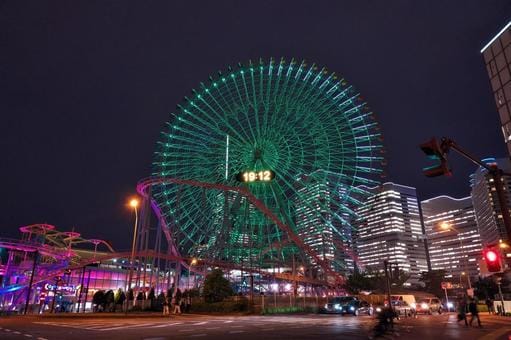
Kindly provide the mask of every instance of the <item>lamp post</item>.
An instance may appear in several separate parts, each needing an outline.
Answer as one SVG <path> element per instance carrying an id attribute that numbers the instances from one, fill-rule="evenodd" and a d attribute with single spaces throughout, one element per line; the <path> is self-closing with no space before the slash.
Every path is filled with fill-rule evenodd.
<path id="1" fill-rule="evenodd" d="M 133 276 L 134 256 L 136 244 L 137 227 L 138 223 L 138 211 L 137 209 L 139 204 L 139 200 L 135 198 L 134 198 L 129 201 L 129 206 L 134 209 L 135 215 L 134 232 L 133 234 L 132 247 L 130 259 L 130 269 L 128 283 L 127 287 L 126 292 L 131 288 L 132 276 Z"/>
<path id="2" fill-rule="evenodd" d="M 196 258 L 192 258 L 189 268 L 188 267 L 187 289 L 190 290 L 190 283 L 191 267 L 197 264 L 198 260 Z M 194 276 L 194 286 L 195 284 L 195 274 Z"/>
<path id="3" fill-rule="evenodd" d="M 458 231 L 451 223 L 445 222 L 440 223 L 440 228 L 447 231 L 449 230 L 455 232 L 457 236 L 460 243 L 461 252 L 464 257 L 467 256 L 467 257 L 464 262 L 465 270 L 467 278 L 468 286 L 469 289 L 472 289 L 470 277 L 470 274 L 468 270 L 468 255 L 467 255 L 463 246 L 462 240 Z M 460 274 L 460 278 L 461 276 L 463 274 Z"/>

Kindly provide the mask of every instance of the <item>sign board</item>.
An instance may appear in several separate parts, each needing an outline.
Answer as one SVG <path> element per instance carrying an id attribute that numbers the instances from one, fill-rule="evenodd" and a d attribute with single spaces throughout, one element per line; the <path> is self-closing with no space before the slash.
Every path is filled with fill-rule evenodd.
<path id="1" fill-rule="evenodd" d="M 452 289 L 453 287 L 452 288 L 452 283 L 450 282 L 441 282 L 441 288 L 444 289 Z"/>
<path id="2" fill-rule="evenodd" d="M 67 293 L 74 294 L 76 291 L 76 287 L 71 285 L 67 286 L 59 286 L 46 283 L 44 287 L 47 291 L 53 291 L 58 290 L 62 292 Z"/>

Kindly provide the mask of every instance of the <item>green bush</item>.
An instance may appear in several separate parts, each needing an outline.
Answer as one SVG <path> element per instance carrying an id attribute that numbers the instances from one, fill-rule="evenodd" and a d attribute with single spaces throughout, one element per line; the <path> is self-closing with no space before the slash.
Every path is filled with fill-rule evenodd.
<path id="1" fill-rule="evenodd" d="M 249 304 L 247 299 L 241 299 L 238 301 L 226 301 L 210 303 L 202 302 L 198 303 L 194 303 L 191 307 L 191 311 L 194 312 L 219 313 L 232 313 L 247 312 L 249 309 Z"/>
<path id="2" fill-rule="evenodd" d="M 233 291 L 228 280 L 224 278 L 223 273 L 221 269 L 214 269 L 205 277 L 203 294 L 206 302 L 211 303 L 216 303 L 221 302 L 228 297 L 233 295 Z"/>

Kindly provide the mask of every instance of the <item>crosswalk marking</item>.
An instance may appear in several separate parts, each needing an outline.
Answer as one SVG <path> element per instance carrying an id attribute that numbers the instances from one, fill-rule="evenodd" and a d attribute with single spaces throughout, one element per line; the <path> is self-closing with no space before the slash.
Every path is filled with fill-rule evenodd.
<path id="1" fill-rule="evenodd" d="M 114 327 L 104 328 L 98 329 L 96 330 L 107 331 L 120 329 L 133 328 L 140 328 L 154 325 L 154 323 L 141 323 L 143 324 L 126 325 Z"/>
<path id="2" fill-rule="evenodd" d="M 166 323 L 158 325 L 152 326 L 154 328 L 161 328 L 171 326 L 182 324 L 184 323 L 181 322 L 178 322 L 174 323 Z"/>

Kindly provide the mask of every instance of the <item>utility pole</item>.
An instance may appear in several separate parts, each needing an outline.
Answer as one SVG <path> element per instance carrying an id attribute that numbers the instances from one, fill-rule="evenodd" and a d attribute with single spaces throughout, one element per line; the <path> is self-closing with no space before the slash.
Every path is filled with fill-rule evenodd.
<path id="1" fill-rule="evenodd" d="M 33 282 L 37 262 L 38 258 L 39 252 L 36 250 L 34 254 L 34 257 L 32 269 L 30 280 L 28 288 L 26 301 L 24 313 L 26 315 L 28 310 L 30 298 Z"/>
<path id="2" fill-rule="evenodd" d="M 387 296 L 388 304 L 390 309 L 394 309 L 393 308 L 391 301 L 391 285 L 389 272 L 391 267 L 391 263 L 387 260 L 384 260 L 384 267 L 386 280 L 387 286 Z"/>

